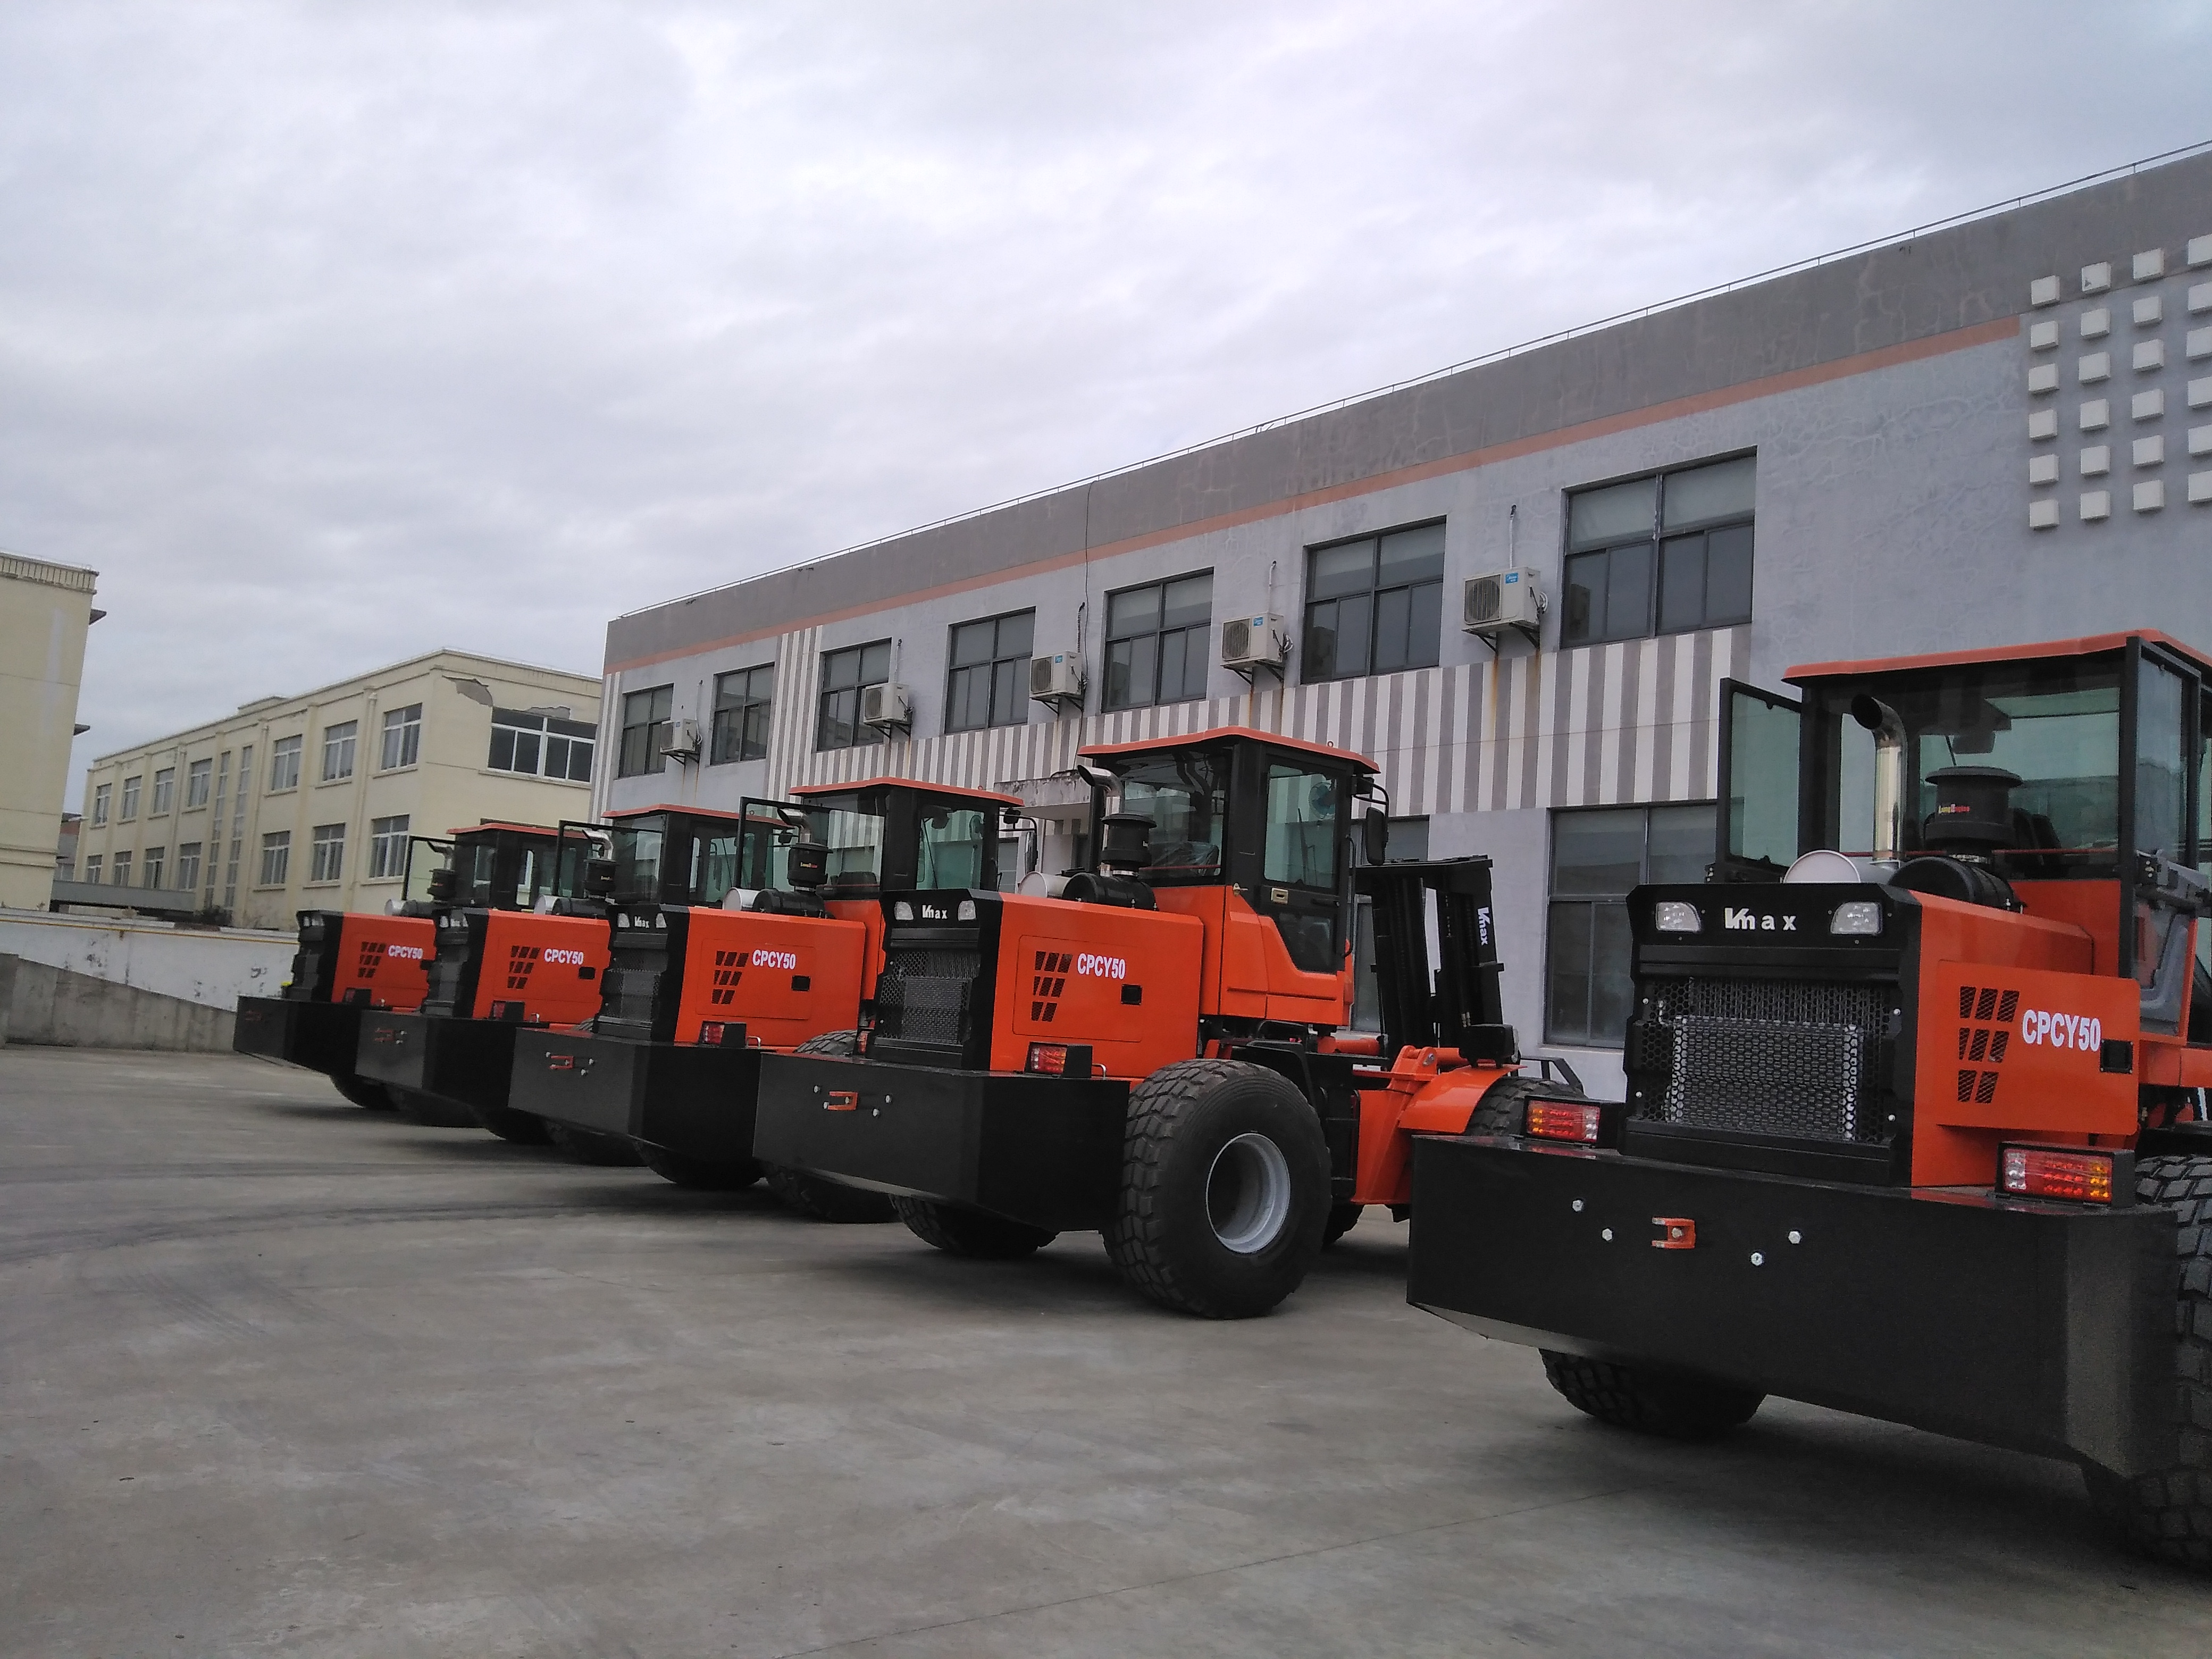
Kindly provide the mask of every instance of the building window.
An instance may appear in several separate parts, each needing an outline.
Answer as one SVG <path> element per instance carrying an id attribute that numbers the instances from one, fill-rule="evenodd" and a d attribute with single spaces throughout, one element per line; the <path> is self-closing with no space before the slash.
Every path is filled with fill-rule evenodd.
<path id="1" fill-rule="evenodd" d="M 382 716 L 380 769 L 386 770 L 417 763 L 421 733 L 422 705 L 418 703 L 385 712 Z"/>
<path id="2" fill-rule="evenodd" d="M 1024 724 L 1027 718 L 1027 678 L 1033 639 L 1034 610 L 960 624 L 951 629 L 945 725 L 947 732 Z"/>
<path id="3" fill-rule="evenodd" d="M 1108 711 L 1175 702 L 1206 696 L 1211 625 L 1211 571 L 1112 593 L 1108 596 L 1103 708 Z"/>
<path id="4" fill-rule="evenodd" d="M 204 807 L 209 802 L 212 762 L 208 758 L 190 763 L 187 773 L 185 809 L 189 811 Z"/>
<path id="5" fill-rule="evenodd" d="M 1715 853 L 1716 808 L 1704 804 L 1561 811 L 1554 813 L 1547 957 L 1546 1034 L 1549 1041 L 1605 1048 L 1621 1047 L 1632 1000 L 1627 894 L 1641 883 L 1701 883 Z"/>
<path id="6" fill-rule="evenodd" d="M 109 822 L 112 784 L 102 783 L 94 787 L 90 823 L 92 827 L 102 827 Z"/>
<path id="7" fill-rule="evenodd" d="M 773 664 L 716 676 L 711 762 L 717 764 L 767 757 L 775 672 Z"/>
<path id="8" fill-rule="evenodd" d="M 588 782 L 591 778 L 597 729 L 589 724 L 532 713 L 495 708 L 488 764 L 489 769 L 561 780 Z M 632 694 L 662 696 L 659 745 L 667 742 L 665 700 L 671 688 L 663 688 L 659 694 Z"/>
<path id="9" fill-rule="evenodd" d="M 880 733 L 860 725 L 860 712 L 863 693 L 868 687 L 889 681 L 890 642 L 884 641 L 824 653 L 822 659 L 822 675 L 816 744 L 817 750 L 842 750 L 881 740 Z"/>
<path id="10" fill-rule="evenodd" d="M 623 700 L 618 775 L 627 777 L 665 770 L 665 758 L 661 751 L 670 744 L 672 685 L 627 693 Z"/>
<path id="11" fill-rule="evenodd" d="M 292 790 L 298 786 L 303 738 L 300 734 L 276 739 L 272 747 L 270 792 Z"/>
<path id="12" fill-rule="evenodd" d="M 88 884 L 97 885 L 100 884 L 103 872 L 103 855 L 88 855 L 83 861 L 83 879 Z"/>
<path id="13" fill-rule="evenodd" d="M 112 863 L 112 884 L 120 887 L 127 887 L 131 884 L 133 854 L 125 851 L 114 854 Z"/>
<path id="14" fill-rule="evenodd" d="M 347 721 L 325 728 L 323 736 L 321 781 L 325 782 L 349 778 L 353 775 L 358 722 Z"/>
<path id="15" fill-rule="evenodd" d="M 158 889 L 161 886 L 167 862 L 167 847 L 157 847 L 146 849 L 142 863 L 142 884 L 148 889 Z"/>
<path id="16" fill-rule="evenodd" d="M 175 768 L 158 769 L 154 775 L 152 797 L 149 816 L 165 816 L 171 812 L 173 805 L 175 778 Z"/>
<path id="17" fill-rule="evenodd" d="M 1437 665 L 1439 659 L 1442 584 L 1445 535 L 1443 524 L 1433 524 L 1309 550 L 1302 678 L 1308 683 L 1387 673 Z"/>
<path id="18" fill-rule="evenodd" d="M 143 777 L 132 776 L 123 780 L 119 817 L 121 822 L 130 822 L 137 818 L 142 792 Z"/>
<path id="19" fill-rule="evenodd" d="M 179 891 L 194 891 L 200 886 L 203 842 L 194 842 L 179 844 L 177 850 L 176 887 Z"/>
<path id="20" fill-rule="evenodd" d="M 262 836 L 258 884 L 263 886 L 283 886 L 289 879 L 289 832 L 273 832 Z"/>
<path id="21" fill-rule="evenodd" d="M 1746 623 L 1751 619 L 1755 458 L 1747 456 L 1575 493 L 1570 496 L 1562 642 L 1568 645 L 1597 643 Z"/>
<path id="22" fill-rule="evenodd" d="M 312 831 L 309 883 L 337 882 L 341 877 L 346 826 L 343 823 L 314 826 Z"/>
<path id="23" fill-rule="evenodd" d="M 368 879 L 373 880 L 400 878 L 404 874 L 409 837 L 410 818 L 407 814 L 371 819 L 372 838 Z"/>

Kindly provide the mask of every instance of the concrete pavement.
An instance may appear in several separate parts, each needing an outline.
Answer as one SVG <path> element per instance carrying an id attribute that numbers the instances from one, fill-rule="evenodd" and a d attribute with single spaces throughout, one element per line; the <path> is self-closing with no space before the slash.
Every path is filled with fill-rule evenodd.
<path id="1" fill-rule="evenodd" d="M 1729 1654 L 2189 1655 L 2212 1649 L 2212 1584 L 2134 1559 L 2106 1542 L 2065 1468 L 1778 1401 L 1719 1446 L 1680 1448 L 1600 1428 L 1549 1392 L 1533 1352 L 1486 1343 L 1403 1304 L 1404 1231 L 1373 1211 L 1276 1316 L 1219 1326 L 1159 1314 L 1121 1290 L 1094 1237 L 1066 1237 L 1029 1264 L 957 1262 L 893 1225 L 838 1229 L 789 1218 L 763 1193 L 690 1195 L 641 1170 L 586 1169 L 471 1131 L 428 1129 L 346 1105 L 321 1079 L 234 1057 L 10 1048 L 0 1052 L 0 1655 L 751 1656 Z"/>

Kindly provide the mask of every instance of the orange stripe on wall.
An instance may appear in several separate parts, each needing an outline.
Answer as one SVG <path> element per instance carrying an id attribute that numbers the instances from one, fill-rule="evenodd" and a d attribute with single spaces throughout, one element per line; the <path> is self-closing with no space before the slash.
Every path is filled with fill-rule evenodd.
<path id="1" fill-rule="evenodd" d="M 605 673 L 613 674 L 985 587 L 1284 515 L 1307 508 L 1497 463 L 1742 403 L 2017 337 L 2018 319 L 2009 316 L 1921 339 L 1399 469 L 1124 539 L 907 592 L 895 598 L 823 613 L 605 665 Z"/>

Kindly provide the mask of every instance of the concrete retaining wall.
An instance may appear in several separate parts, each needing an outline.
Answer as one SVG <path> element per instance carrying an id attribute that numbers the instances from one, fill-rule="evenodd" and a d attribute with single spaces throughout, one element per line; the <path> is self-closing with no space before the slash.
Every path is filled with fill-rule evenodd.
<path id="1" fill-rule="evenodd" d="M 0 914 L 0 1041 L 52 1045 L 220 1051 L 230 1047 L 235 1006 L 240 995 L 275 995 L 286 978 L 297 942 L 289 935 L 236 930 L 182 930 L 155 922 L 81 919 L 34 913 Z"/>

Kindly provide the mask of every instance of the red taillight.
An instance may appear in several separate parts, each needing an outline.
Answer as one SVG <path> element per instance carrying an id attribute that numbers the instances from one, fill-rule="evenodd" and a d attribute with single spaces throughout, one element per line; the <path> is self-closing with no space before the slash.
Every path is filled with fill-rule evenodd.
<path id="1" fill-rule="evenodd" d="M 1025 1068 L 1030 1073 L 1056 1076 L 1087 1079 L 1092 1076 L 1092 1052 L 1089 1044 L 1031 1043 L 1028 1048 Z"/>
<path id="2" fill-rule="evenodd" d="M 1527 1107 L 1526 1133 L 1534 1138 L 1594 1143 L 1600 1138 L 1600 1109 L 1597 1105 L 1540 1102 L 1533 1102 Z"/>
<path id="3" fill-rule="evenodd" d="M 2002 1191 L 2018 1194 L 2109 1205 L 2113 1201 L 2114 1162 L 2109 1153 L 2027 1146 L 2007 1146 L 2002 1150 L 1999 1185 Z"/>

